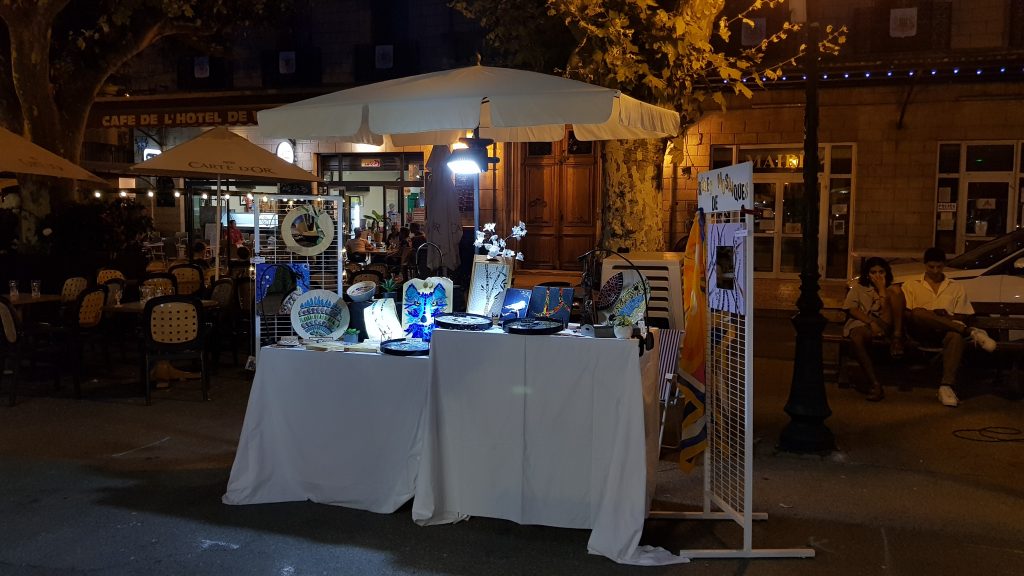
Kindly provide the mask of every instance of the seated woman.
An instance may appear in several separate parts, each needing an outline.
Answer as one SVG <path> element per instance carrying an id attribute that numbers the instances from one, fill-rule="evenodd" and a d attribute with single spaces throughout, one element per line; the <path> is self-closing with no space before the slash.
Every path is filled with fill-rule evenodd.
<path id="1" fill-rule="evenodd" d="M 867 399 L 871 401 L 881 401 L 884 397 L 884 390 L 876 375 L 870 355 L 869 347 L 873 337 L 892 337 L 892 329 L 899 298 L 898 288 L 892 286 L 893 276 L 890 266 L 885 260 L 879 257 L 871 257 L 864 260 L 861 267 L 860 277 L 847 294 L 843 307 L 847 312 L 848 319 L 843 329 L 843 336 L 850 338 L 855 357 L 867 376 L 871 386 Z M 892 338 L 891 343 L 893 356 L 898 356 L 902 351 L 899 347 L 899 338 Z"/>
<path id="2" fill-rule="evenodd" d="M 402 268 L 410 258 L 412 250 L 410 236 L 411 236 L 409 228 L 405 227 L 401 227 L 399 231 L 393 247 L 389 249 L 384 262 L 395 272 L 400 272 Z"/>

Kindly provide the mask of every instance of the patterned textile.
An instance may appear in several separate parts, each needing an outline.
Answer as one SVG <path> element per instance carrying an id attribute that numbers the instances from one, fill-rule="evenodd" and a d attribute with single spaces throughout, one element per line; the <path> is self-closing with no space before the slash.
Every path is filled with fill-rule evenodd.
<path id="1" fill-rule="evenodd" d="M 705 258 L 704 213 L 699 211 L 688 238 L 684 259 L 683 286 L 685 329 L 677 387 L 683 399 L 683 414 L 679 468 L 685 472 L 691 471 L 708 444 L 705 416 L 705 375 L 707 324 L 707 292 L 705 273 Z"/>

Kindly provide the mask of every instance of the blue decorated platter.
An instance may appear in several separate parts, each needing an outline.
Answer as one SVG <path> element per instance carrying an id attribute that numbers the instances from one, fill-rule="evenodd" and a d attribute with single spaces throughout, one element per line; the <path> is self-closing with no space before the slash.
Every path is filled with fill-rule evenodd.
<path id="1" fill-rule="evenodd" d="M 318 338 L 339 339 L 349 325 L 350 317 L 348 307 L 340 295 L 328 290 L 312 290 L 299 296 L 292 305 L 291 312 L 291 324 L 294 331 L 302 338 Z"/>

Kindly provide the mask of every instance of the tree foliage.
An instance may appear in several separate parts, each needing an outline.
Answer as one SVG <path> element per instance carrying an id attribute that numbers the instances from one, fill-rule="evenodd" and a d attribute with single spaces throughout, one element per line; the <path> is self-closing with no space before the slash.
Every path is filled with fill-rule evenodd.
<path id="1" fill-rule="evenodd" d="M 278 15 L 286 3 L 261 0 L 0 0 L 0 124 L 75 163 L 79 160 L 86 124 L 92 105 L 111 76 L 137 55 L 165 39 L 172 37 L 212 39 L 224 35 L 234 28 L 249 26 L 253 21 Z M 75 198 L 67 182 L 42 181 L 32 178 L 19 178 L 22 182 L 22 237 L 31 236 L 39 219 L 50 212 L 51 191 L 57 203 Z"/>
<path id="2" fill-rule="evenodd" d="M 777 18 L 771 20 L 782 22 L 775 30 L 766 30 L 764 39 L 751 46 L 741 46 L 735 31 L 744 27 L 754 28 L 757 17 L 785 10 L 785 0 L 679 0 L 671 3 L 652 0 L 534 0 L 530 2 L 511 2 L 507 0 L 459 0 L 452 4 L 468 16 L 478 19 L 488 32 L 487 41 L 496 49 L 516 50 L 517 46 L 528 46 L 530 51 L 552 47 L 553 42 L 535 34 L 543 29 L 548 39 L 557 37 L 549 21 L 542 24 L 518 17 L 516 13 L 536 13 L 542 5 L 548 16 L 561 24 L 561 34 L 572 38 L 575 43 L 561 70 L 567 76 L 620 90 L 638 98 L 672 108 L 681 113 L 683 126 L 697 121 L 709 105 L 724 110 L 729 92 L 750 98 L 754 84 L 760 87 L 782 76 L 784 68 L 795 66 L 806 51 L 799 25 Z M 837 52 L 845 40 L 846 28 L 827 27 L 818 47 L 824 52 Z"/>

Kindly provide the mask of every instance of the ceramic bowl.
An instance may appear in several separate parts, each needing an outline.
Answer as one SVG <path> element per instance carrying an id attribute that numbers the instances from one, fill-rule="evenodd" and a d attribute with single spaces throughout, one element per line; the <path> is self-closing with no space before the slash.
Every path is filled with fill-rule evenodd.
<path id="1" fill-rule="evenodd" d="M 354 284 L 346 290 L 346 294 L 350 297 L 353 302 L 364 302 L 372 299 L 376 292 L 377 284 L 371 280 L 366 280 Z"/>

